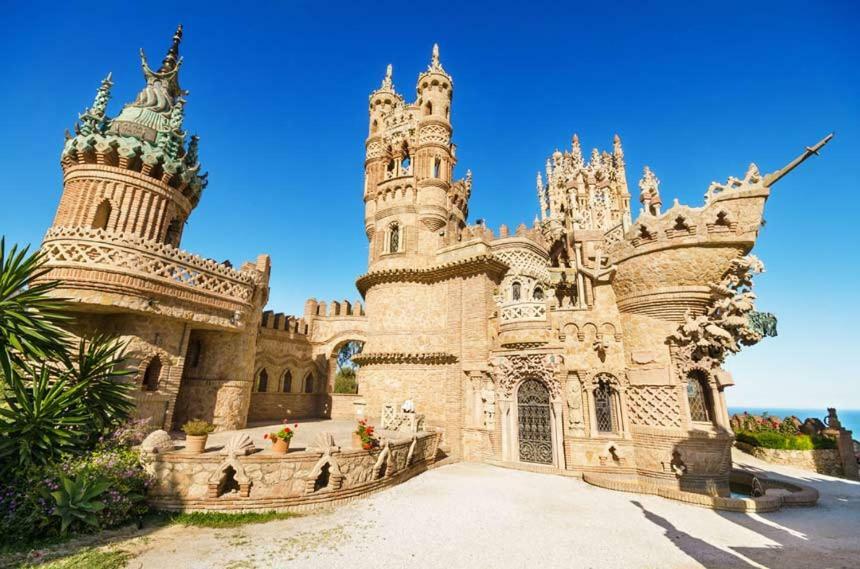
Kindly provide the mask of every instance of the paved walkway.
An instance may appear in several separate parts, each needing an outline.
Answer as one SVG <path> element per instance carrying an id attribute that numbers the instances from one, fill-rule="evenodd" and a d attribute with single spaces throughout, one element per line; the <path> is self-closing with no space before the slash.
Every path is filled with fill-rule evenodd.
<path id="1" fill-rule="evenodd" d="M 860 484 L 767 464 L 738 452 L 736 460 L 754 468 L 780 472 L 784 477 L 816 486 L 822 494 L 817 508 L 787 509 L 771 514 L 742 514 L 712 511 L 651 496 L 619 493 L 593 487 L 577 479 L 503 469 L 481 464 L 460 463 L 431 470 L 401 485 L 331 512 L 233 529 L 217 530 L 171 526 L 124 544 L 139 553 L 129 567 L 156 568 L 260 568 L 269 567 L 378 569 L 421 568 L 567 568 L 681 569 L 692 568 L 762 568 L 781 569 L 856 568 L 860 562 Z"/>

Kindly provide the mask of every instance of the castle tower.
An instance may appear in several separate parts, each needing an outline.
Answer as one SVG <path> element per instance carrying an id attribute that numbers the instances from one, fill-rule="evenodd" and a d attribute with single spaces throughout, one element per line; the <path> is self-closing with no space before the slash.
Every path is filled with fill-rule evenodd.
<path id="1" fill-rule="evenodd" d="M 455 162 L 455 147 L 451 142 L 452 129 L 450 119 L 454 83 L 440 63 L 438 46 L 434 46 L 430 66 L 418 76 L 416 101 L 409 103 L 395 90 L 390 64 L 380 87 L 371 94 L 369 110 L 369 134 L 366 143 L 365 178 L 365 228 L 370 244 L 369 263 L 371 268 L 411 266 L 428 262 L 444 241 L 446 232 L 459 230 L 465 225 L 470 180 L 457 184 L 452 179 Z"/>
<path id="2" fill-rule="evenodd" d="M 264 255 L 238 269 L 179 250 L 183 229 L 207 182 L 198 162 L 198 138 L 183 131 L 184 91 L 179 84 L 181 25 L 158 69 L 153 71 L 141 49 L 141 59 L 145 85 L 133 102 L 127 104 L 114 119 L 106 115 L 112 82 L 110 74 L 102 82 L 92 106 L 79 117 L 74 136 L 68 133 L 61 156 L 63 191 L 52 227 L 48 230 L 41 248 L 49 271 L 44 278 L 59 281 L 56 295 L 75 300 L 76 317 L 70 325 L 71 332 L 86 337 L 97 331 L 123 338 L 128 344 L 128 364 L 139 389 L 136 396 L 138 417 L 152 417 L 153 426 L 169 429 L 180 426 L 186 418 L 205 418 L 224 430 L 244 425 L 251 389 L 257 327 L 268 292 L 269 258 Z"/>
<path id="3" fill-rule="evenodd" d="M 180 88 L 178 75 L 182 61 L 178 53 L 183 31 L 180 25 L 173 38 L 172 44 L 157 71 L 151 69 L 141 49 L 141 63 L 146 84 L 134 101 L 126 105 L 117 117 L 109 119 L 105 113 L 112 83 L 110 74 L 101 84 L 92 107 L 81 114 L 75 137 L 68 136 L 61 158 L 64 175 L 64 191 L 53 223 L 54 227 L 83 228 L 123 234 L 178 247 L 185 223 L 199 200 L 206 183 L 206 175 L 199 172 L 197 136 L 191 136 L 186 147 L 186 134 L 183 130 L 183 118 L 186 92 Z"/>

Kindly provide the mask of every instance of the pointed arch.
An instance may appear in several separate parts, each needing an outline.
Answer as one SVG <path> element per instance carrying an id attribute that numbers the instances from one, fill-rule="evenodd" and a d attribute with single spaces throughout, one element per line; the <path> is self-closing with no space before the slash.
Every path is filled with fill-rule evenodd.
<path id="1" fill-rule="evenodd" d="M 254 386 L 254 391 L 259 392 L 266 392 L 268 387 L 268 373 L 265 367 L 258 372 Z"/>

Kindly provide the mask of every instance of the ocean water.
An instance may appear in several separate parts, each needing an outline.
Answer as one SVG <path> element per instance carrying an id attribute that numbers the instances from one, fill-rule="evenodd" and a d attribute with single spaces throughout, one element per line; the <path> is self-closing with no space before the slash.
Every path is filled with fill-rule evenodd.
<path id="1" fill-rule="evenodd" d="M 803 420 L 809 417 L 814 417 L 823 421 L 827 415 L 827 409 L 823 408 L 819 409 L 815 408 L 799 409 L 801 408 L 779 408 L 775 407 L 771 408 L 757 407 L 737 407 L 729 406 L 729 415 L 737 414 L 741 414 L 745 411 L 752 415 L 762 415 L 765 411 L 770 415 L 782 418 L 789 416 L 794 415 Z M 853 431 L 853 438 L 860 440 L 860 410 L 841 409 L 837 408 L 837 415 L 844 428 Z"/>

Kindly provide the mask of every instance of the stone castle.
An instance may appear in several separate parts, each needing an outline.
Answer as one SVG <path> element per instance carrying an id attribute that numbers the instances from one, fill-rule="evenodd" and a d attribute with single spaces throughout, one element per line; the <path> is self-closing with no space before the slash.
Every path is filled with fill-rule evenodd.
<path id="1" fill-rule="evenodd" d="M 764 176 L 752 164 L 743 178 L 709 186 L 702 207 L 663 206 L 657 177 L 647 167 L 638 185 L 641 210 L 634 222 L 621 139 L 615 135 L 611 151 L 584 153 L 575 135 L 570 150 L 553 152 L 537 180 L 539 219 L 511 230 L 467 223 L 473 176 L 455 179 L 456 147 L 452 140 L 453 82 L 434 47 L 429 67 L 418 76 L 415 101 L 408 101 L 395 89 L 390 65 L 380 87 L 371 93 L 364 173 L 365 232 L 368 244 L 368 270 L 355 281 L 363 302 L 308 300 L 301 318 L 266 311 L 270 260 L 265 254 L 236 268 L 180 250 L 183 230 L 208 183 L 198 156 L 199 139 L 183 131 L 184 90 L 179 86 L 181 26 L 160 66 L 154 70 L 141 50 L 145 87 L 113 119 L 106 114 L 112 81 L 109 74 L 62 149 L 63 195 L 42 247 L 50 270 L 45 278 L 61 281 L 57 294 L 76 301 L 75 334 L 109 333 L 128 340 L 137 385 L 138 414 L 169 430 L 197 416 L 214 422 L 220 430 L 240 429 L 248 423 L 302 417 L 351 418 L 364 415 L 376 421 L 409 401 L 427 429 L 442 432 L 444 452 L 456 458 L 538 470 L 601 474 L 664 487 L 727 495 L 732 439 L 724 392 L 733 379 L 721 366 L 726 356 L 775 332 L 773 318 L 754 311 L 751 276 L 763 267 L 750 253 L 762 225 L 762 212 L 772 184 L 827 142 L 827 138 L 782 169 Z M 361 341 L 356 396 L 332 393 L 337 356 L 345 342 Z"/>

